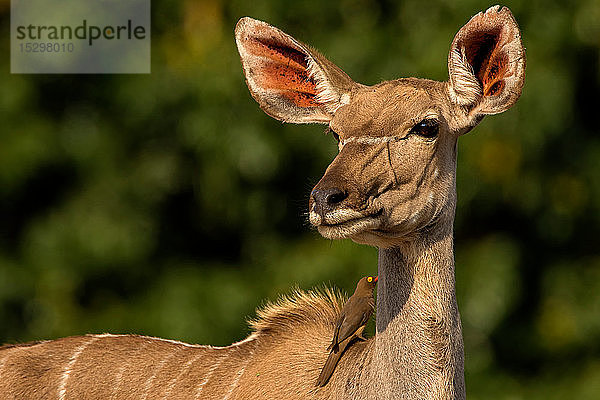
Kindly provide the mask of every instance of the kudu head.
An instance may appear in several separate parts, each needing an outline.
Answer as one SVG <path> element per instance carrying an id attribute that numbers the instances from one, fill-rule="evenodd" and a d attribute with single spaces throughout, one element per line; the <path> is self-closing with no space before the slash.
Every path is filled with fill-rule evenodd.
<path id="1" fill-rule="evenodd" d="M 524 80 L 525 56 L 518 27 L 509 9 L 496 6 L 474 16 L 457 34 L 452 42 L 448 59 L 449 81 L 442 82 L 413 78 L 405 78 L 369 86 L 356 83 L 338 67 L 315 50 L 267 23 L 243 17 L 236 26 L 236 40 L 248 86 L 252 95 L 267 114 L 283 122 L 328 124 L 339 145 L 339 153 L 311 193 L 309 208 L 310 223 L 324 236 L 333 239 L 345 238 L 381 247 L 389 247 L 425 232 L 439 224 L 452 224 L 455 202 L 456 144 L 459 136 L 469 131 L 480 122 L 485 115 L 503 112 L 512 106 L 520 96 Z"/>

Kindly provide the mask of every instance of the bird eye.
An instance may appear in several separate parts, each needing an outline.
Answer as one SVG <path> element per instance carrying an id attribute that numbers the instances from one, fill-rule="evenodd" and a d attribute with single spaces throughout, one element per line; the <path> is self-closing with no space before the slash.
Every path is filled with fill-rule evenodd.
<path id="1" fill-rule="evenodd" d="M 372 277 L 368 277 L 367 280 L 368 282 L 372 282 L 373 278 Z"/>
<path id="2" fill-rule="evenodd" d="M 412 127 L 410 134 L 415 134 L 428 139 L 433 139 L 438 135 L 439 131 L 439 122 L 436 119 L 430 118 L 421 121 Z"/>

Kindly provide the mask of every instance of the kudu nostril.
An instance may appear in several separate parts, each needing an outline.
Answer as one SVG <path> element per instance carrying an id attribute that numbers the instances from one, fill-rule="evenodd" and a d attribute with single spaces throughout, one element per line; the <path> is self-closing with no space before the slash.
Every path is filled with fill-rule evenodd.
<path id="1" fill-rule="evenodd" d="M 347 197 L 347 193 L 337 188 L 330 188 L 322 190 L 318 189 L 314 190 L 311 194 L 314 201 L 314 208 L 316 212 L 322 215 L 334 210 L 336 206 L 343 202 Z"/>
<path id="2" fill-rule="evenodd" d="M 340 203 L 345 199 L 347 198 L 347 193 L 337 188 L 332 188 L 327 190 L 326 191 L 325 200 L 328 205 L 333 206 L 334 206 Z"/>

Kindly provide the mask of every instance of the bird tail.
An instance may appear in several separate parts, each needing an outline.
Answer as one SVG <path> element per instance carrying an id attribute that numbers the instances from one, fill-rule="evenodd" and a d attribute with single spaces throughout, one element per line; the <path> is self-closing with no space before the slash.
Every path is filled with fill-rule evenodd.
<path id="1" fill-rule="evenodd" d="M 331 351 L 325 363 L 317 380 L 317 386 L 321 387 L 326 385 L 330 379 L 341 356 L 343 352 L 341 351 Z"/>

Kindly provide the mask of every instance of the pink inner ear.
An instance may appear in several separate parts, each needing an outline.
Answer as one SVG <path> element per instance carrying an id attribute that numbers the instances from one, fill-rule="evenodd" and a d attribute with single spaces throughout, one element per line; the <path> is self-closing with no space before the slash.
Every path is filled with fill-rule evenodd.
<path id="1" fill-rule="evenodd" d="M 504 78 L 506 74 L 508 63 L 506 54 L 495 55 L 488 65 L 488 67 L 484 75 L 483 82 L 483 92 L 484 96 L 492 96 L 501 92 L 505 85 Z"/>
<path id="2" fill-rule="evenodd" d="M 508 67 L 508 55 L 499 49 L 502 41 L 502 28 L 492 31 L 486 31 L 481 33 L 468 43 L 466 43 L 466 52 L 468 60 L 483 88 L 483 92 L 484 96 L 493 96 L 501 92 L 505 85 L 504 79 L 506 75 Z"/>
<path id="3" fill-rule="evenodd" d="M 271 91 L 275 90 L 299 107 L 318 107 L 319 105 L 315 99 L 317 94 L 316 85 L 313 79 L 309 77 L 307 70 L 308 64 L 306 57 L 302 52 L 294 48 L 260 38 L 252 38 L 244 43 L 248 52 L 257 56 L 257 61 L 252 75 L 255 82 L 261 89 Z"/>

